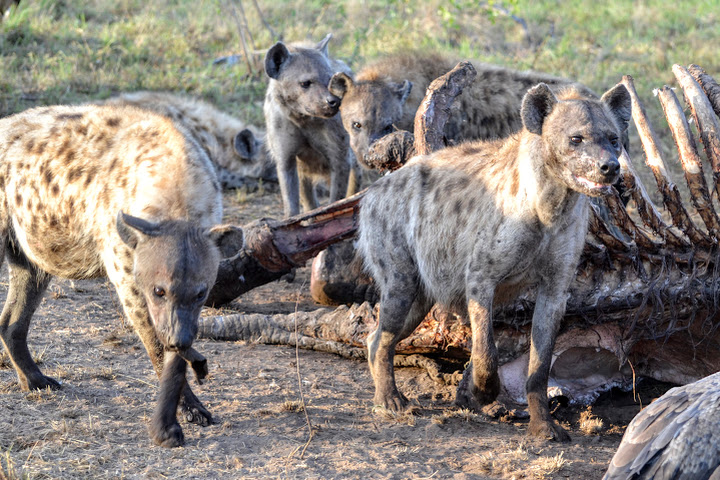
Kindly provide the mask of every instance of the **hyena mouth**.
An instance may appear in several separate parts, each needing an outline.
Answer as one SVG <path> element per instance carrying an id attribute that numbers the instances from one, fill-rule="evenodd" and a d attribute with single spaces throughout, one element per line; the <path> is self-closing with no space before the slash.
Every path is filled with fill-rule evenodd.
<path id="1" fill-rule="evenodd" d="M 599 183 L 586 178 L 580 176 L 574 175 L 575 180 L 581 185 L 591 191 L 595 191 L 604 193 L 609 192 L 611 187 L 612 183 Z"/>

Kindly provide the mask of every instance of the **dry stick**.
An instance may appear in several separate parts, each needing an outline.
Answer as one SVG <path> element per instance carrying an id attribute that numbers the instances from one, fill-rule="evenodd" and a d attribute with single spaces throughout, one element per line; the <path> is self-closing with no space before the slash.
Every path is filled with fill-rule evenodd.
<path id="1" fill-rule="evenodd" d="M 639 134 L 646 157 L 646 162 L 654 176 L 665 206 L 670 213 L 674 223 L 681 231 L 687 235 L 693 245 L 703 247 L 713 246 L 712 240 L 695 226 L 688 214 L 683 204 L 677 187 L 670 179 L 667 168 L 658 147 L 657 137 L 649 122 L 643 106 L 640 102 L 635 89 L 633 80 L 631 76 L 625 75 L 622 82 L 628 90 L 632 99 L 632 115 Z"/>
<path id="2" fill-rule="evenodd" d="M 692 201 L 697 211 L 701 217 L 711 235 L 717 239 L 720 234 L 720 221 L 712 206 L 700 159 L 685 116 L 679 101 L 670 87 L 664 85 L 659 91 L 658 95 L 678 150 L 680 160 L 690 192 Z"/>
<path id="3" fill-rule="evenodd" d="M 277 39 L 280 40 L 280 38 L 273 28 L 270 26 L 266 20 L 262 11 L 258 4 L 257 0 L 253 0 L 253 3 L 256 10 L 261 21 L 265 27 L 266 28 L 267 28 L 271 35 L 273 39 Z"/>
<path id="4" fill-rule="evenodd" d="M 294 322 L 295 332 L 295 343 L 296 365 L 296 369 L 300 398 L 309 431 L 309 436 L 306 443 L 301 452 L 300 458 L 302 459 L 306 450 L 308 447 L 314 435 L 314 430 L 307 410 L 307 406 L 304 397 L 300 369 L 299 349 L 297 316 L 299 301 L 299 291 L 298 293 L 295 308 Z M 301 291 L 305 286 L 304 282 L 300 289 Z"/>
<path id="5" fill-rule="evenodd" d="M 238 17 L 235 5 L 232 1 L 230 2 L 231 8 L 231 12 L 236 23 L 240 37 L 243 50 L 244 57 L 247 65 L 248 70 L 251 76 L 254 76 L 254 71 L 250 57 L 249 52 L 248 46 L 246 42 L 245 35 L 245 30 Z M 240 3 L 240 0 L 237 1 Z"/>
<path id="6" fill-rule="evenodd" d="M 716 194 L 720 199 L 720 127 L 708 97 L 691 73 L 681 65 L 673 65 L 673 71 L 684 92 L 685 98 L 691 109 L 706 155 L 713 171 L 714 186 Z"/>

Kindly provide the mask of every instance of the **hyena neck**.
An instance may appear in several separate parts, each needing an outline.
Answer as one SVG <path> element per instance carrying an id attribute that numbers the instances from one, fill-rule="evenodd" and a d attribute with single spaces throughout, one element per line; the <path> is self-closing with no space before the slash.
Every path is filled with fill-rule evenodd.
<path id="1" fill-rule="evenodd" d="M 552 227 L 560 223 L 565 223 L 566 217 L 584 196 L 568 187 L 564 182 L 550 171 L 547 164 L 549 154 L 543 146 L 540 137 L 524 132 L 521 137 L 518 158 L 518 173 L 521 185 L 520 194 L 521 200 L 533 213 L 544 226 Z"/>

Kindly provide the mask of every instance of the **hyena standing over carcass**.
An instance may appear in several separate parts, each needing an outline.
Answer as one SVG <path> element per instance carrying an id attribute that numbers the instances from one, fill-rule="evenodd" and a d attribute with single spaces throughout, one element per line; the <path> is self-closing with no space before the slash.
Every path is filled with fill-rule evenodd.
<path id="1" fill-rule="evenodd" d="M 396 387 L 393 368 L 394 346 L 416 328 L 435 301 L 464 309 L 470 320 L 472 331 L 471 362 L 458 389 L 456 403 L 477 409 L 493 401 L 499 393 L 498 359 L 492 331 L 492 309 L 529 284 L 539 286 L 532 323 L 530 357 L 526 387 L 530 418 L 530 435 L 561 440 L 569 439 L 567 433 L 550 417 L 547 400 L 547 383 L 555 340 L 564 313 L 569 287 L 577 266 L 588 225 L 588 197 L 607 193 L 619 175 L 620 136 L 631 116 L 630 96 L 621 84 L 596 100 L 581 96 L 573 88 L 554 94 L 545 83 L 529 89 L 522 102 L 521 114 L 524 130 L 504 141 L 466 143 L 410 160 L 407 165 L 374 183 L 361 201 L 358 247 L 381 292 L 379 326 L 368 338 L 368 359 L 375 386 L 374 402 L 396 411 L 404 408 L 408 402 Z"/>
<path id="2" fill-rule="evenodd" d="M 308 211 L 318 206 L 314 182 L 322 178 L 329 183 L 330 201 L 336 201 L 355 192 L 357 185 L 357 173 L 354 168 L 354 159 L 349 150 L 348 138 L 339 116 L 340 99 L 327 90 L 328 83 L 333 74 L 339 71 L 350 72 L 346 65 L 329 57 L 327 46 L 330 34 L 316 46 L 299 43 L 286 45 L 280 41 L 268 50 L 265 60 L 265 71 L 270 78 L 264 104 L 267 134 L 267 147 L 276 166 L 286 217 L 298 214 L 302 203 L 303 210 Z"/>
<path id="3" fill-rule="evenodd" d="M 167 92 L 138 91 L 119 95 L 101 103 L 111 105 L 130 105 L 156 112 L 170 118 L 191 134 L 206 151 L 216 171 L 220 184 L 225 188 L 254 187 L 260 181 L 276 182 L 277 178 L 274 165 L 268 156 L 264 144 L 264 131 L 247 125 L 242 121 L 217 109 L 213 105 L 201 100 Z"/>
<path id="4" fill-rule="evenodd" d="M 186 357 L 196 334 L 198 314 L 216 278 L 220 255 L 217 245 L 226 229 L 213 227 L 221 220 L 222 208 L 219 184 L 206 153 L 187 133 L 179 130 L 169 119 L 134 107 L 88 106 L 35 108 L 0 120 L 0 249 L 9 262 L 10 282 L 8 296 L 0 318 L 0 335 L 14 365 L 22 389 L 59 388 L 59 383 L 41 372 L 28 351 L 27 336 L 31 318 L 52 276 L 79 279 L 107 275 L 115 287 L 126 314 L 137 331 L 161 380 L 158 402 L 149 429 L 153 442 L 166 447 L 182 445 L 184 436 L 175 416 L 179 405 L 185 417 L 199 424 L 211 424 L 211 416 L 194 394 L 185 379 Z"/>
<path id="5" fill-rule="evenodd" d="M 329 84 L 329 91 L 342 99 L 340 110 L 343 125 L 349 135 L 351 148 L 358 161 L 362 163 L 372 143 L 395 129 L 413 131 L 415 114 L 426 93 L 426 89 L 432 81 L 451 70 L 460 60 L 451 57 L 433 53 L 415 52 L 404 52 L 385 57 L 363 68 L 356 76 L 354 80 L 342 72 L 334 75 Z M 590 90 L 567 79 L 536 72 L 523 72 L 488 64 L 473 62 L 477 75 L 475 80 L 456 100 L 444 131 L 446 138 L 453 142 L 475 139 L 503 138 L 521 129 L 522 124 L 519 114 L 522 98 L 529 88 L 539 83 L 545 83 L 553 88 L 571 85 L 587 94 L 591 94 Z"/>

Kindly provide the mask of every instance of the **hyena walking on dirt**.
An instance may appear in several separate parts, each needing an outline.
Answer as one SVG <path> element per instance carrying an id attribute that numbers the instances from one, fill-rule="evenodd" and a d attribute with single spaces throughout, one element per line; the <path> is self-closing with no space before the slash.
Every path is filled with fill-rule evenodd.
<path id="1" fill-rule="evenodd" d="M 340 110 L 343 125 L 349 135 L 351 148 L 359 162 L 363 163 L 371 143 L 396 129 L 413 131 L 415 115 L 426 93 L 427 88 L 433 80 L 449 71 L 458 63 L 458 59 L 434 53 L 414 52 L 403 52 L 383 58 L 363 68 L 356 76 L 354 80 L 342 72 L 334 75 L 329 84 L 329 91 L 342 99 Z M 473 62 L 478 73 L 476 79 L 456 100 L 444 132 L 447 139 L 453 142 L 477 139 L 504 138 L 522 128 L 519 112 L 522 99 L 529 88 L 539 83 L 545 83 L 554 88 L 571 85 L 590 95 L 590 90 L 567 79 L 536 72 L 523 72 L 488 64 Z"/>
<path id="2" fill-rule="evenodd" d="M 264 131 L 247 125 L 239 119 L 223 112 L 207 102 L 197 99 L 166 92 L 139 91 L 122 94 L 104 101 L 103 104 L 114 105 L 130 105 L 156 112 L 170 118 L 191 134 L 206 151 L 216 171 L 220 183 L 223 188 L 255 187 L 259 181 L 277 182 L 277 177 L 274 165 L 268 155 L 264 145 Z"/>
<path id="3" fill-rule="evenodd" d="M 522 102 L 521 114 L 524 130 L 504 141 L 466 143 L 410 160 L 407 165 L 374 183 L 360 203 L 359 249 L 381 292 L 379 326 L 368 338 L 368 359 L 375 386 L 374 404 L 401 411 L 408 402 L 396 387 L 393 368 L 394 346 L 416 328 L 435 301 L 464 309 L 470 320 L 472 331 L 471 362 L 458 389 L 456 404 L 477 409 L 493 401 L 499 393 L 498 360 L 492 332 L 492 309 L 529 284 L 539 285 L 532 325 L 530 357 L 526 387 L 530 418 L 529 431 L 533 436 L 566 440 L 570 437 L 550 416 L 547 399 L 547 384 L 555 338 L 564 314 L 569 287 L 577 266 L 588 226 L 588 197 L 607 193 L 619 175 L 620 136 L 631 116 L 630 96 L 622 84 L 605 93 L 601 100 L 589 99 L 570 89 L 554 94 L 546 84 L 539 84 L 528 91 Z"/>
<path id="4" fill-rule="evenodd" d="M 227 228 L 212 227 L 221 220 L 222 208 L 219 184 L 206 153 L 188 134 L 179 130 L 169 119 L 134 107 L 90 106 L 36 108 L 0 120 L 0 249 L 9 262 L 10 288 L 0 319 L 0 335 L 14 365 L 22 390 L 59 388 L 59 382 L 42 374 L 28 351 L 27 336 L 31 318 L 52 276 L 79 279 L 107 275 L 115 287 L 126 313 L 143 343 L 161 380 L 158 403 L 148 430 L 154 443 L 169 447 L 181 445 L 185 439 L 175 416 L 179 405 L 185 418 L 203 425 L 211 424 L 212 417 L 193 393 L 185 378 L 186 366 L 184 358 L 196 335 L 198 314 L 216 278 L 220 255 L 217 245 Z"/>
<path id="5" fill-rule="evenodd" d="M 276 166 L 286 217 L 298 214 L 302 203 L 303 210 L 308 211 L 318 206 L 314 183 L 321 178 L 329 181 L 330 201 L 337 201 L 357 190 L 357 173 L 354 169 L 354 159 L 349 150 L 348 138 L 339 116 L 340 99 L 328 91 L 327 86 L 332 75 L 339 71 L 350 72 L 346 65 L 329 57 L 327 47 L 329 36 L 315 46 L 299 43 L 287 45 L 279 42 L 268 50 L 265 60 L 265 71 L 270 79 L 264 105 L 267 134 L 267 147 Z"/>

